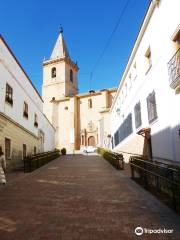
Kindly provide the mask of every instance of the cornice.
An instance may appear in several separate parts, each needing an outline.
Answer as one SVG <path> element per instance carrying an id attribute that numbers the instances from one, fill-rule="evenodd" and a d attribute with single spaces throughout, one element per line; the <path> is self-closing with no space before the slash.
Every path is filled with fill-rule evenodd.
<path id="1" fill-rule="evenodd" d="M 39 138 L 36 136 L 36 135 L 25 128 L 20 124 L 15 121 L 8 116 L 1 112 L 0 111 L 0 116 L 1 116 L 13 124 L 20 128 L 24 131 L 26 132 L 37 139 Z"/>
<path id="2" fill-rule="evenodd" d="M 79 70 L 79 66 L 78 68 L 77 64 L 74 63 L 70 58 L 64 57 L 62 58 L 60 58 L 47 60 L 43 62 L 43 66 L 51 65 L 59 62 L 63 62 L 63 61 L 68 64 L 77 71 Z"/>
<path id="3" fill-rule="evenodd" d="M 120 83 L 118 87 L 116 96 L 115 97 L 111 106 L 111 108 L 110 110 L 111 112 L 122 88 L 125 81 L 127 75 L 136 55 L 138 49 L 142 39 L 148 26 L 150 20 L 156 7 L 157 7 L 160 1 L 161 0 L 151 0 L 150 2 L 147 10 L 141 25 L 140 29 L 138 33 L 135 41 L 128 59 L 128 61 L 125 67 L 125 69 L 122 76 L 120 80 Z"/>
<path id="4" fill-rule="evenodd" d="M 42 102 L 43 102 L 42 98 L 41 96 L 32 82 L 29 77 L 20 63 L 17 59 L 15 55 L 14 54 L 5 40 L 2 36 L 1 34 L 0 37 L 0 38 L 8 50 L 11 55 L 14 59 L 15 61 L 22 71 L 27 79 L 30 83 L 33 88 L 39 97 Z"/>

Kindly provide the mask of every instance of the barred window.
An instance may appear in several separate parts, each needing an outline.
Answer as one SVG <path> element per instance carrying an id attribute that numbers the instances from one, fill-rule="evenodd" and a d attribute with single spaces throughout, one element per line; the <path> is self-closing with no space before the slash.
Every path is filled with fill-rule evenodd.
<path id="1" fill-rule="evenodd" d="M 117 130 L 116 133 L 114 135 L 114 142 L 115 146 L 119 144 L 119 135 Z"/>
<path id="2" fill-rule="evenodd" d="M 73 72 L 71 68 L 70 73 L 70 81 L 73 82 Z"/>
<path id="3" fill-rule="evenodd" d="M 112 148 L 114 148 L 114 138 L 112 136 L 111 139 Z"/>
<path id="4" fill-rule="evenodd" d="M 27 155 L 27 148 L 26 144 L 23 144 L 23 160 Z"/>
<path id="5" fill-rule="evenodd" d="M 6 90 L 5 101 L 12 105 L 13 105 L 13 91 L 12 87 L 8 84 L 6 84 Z"/>
<path id="6" fill-rule="evenodd" d="M 146 74 L 147 74 L 152 65 L 152 60 L 151 51 L 150 47 L 149 47 L 146 52 L 145 54 L 146 66 Z"/>
<path id="7" fill-rule="evenodd" d="M 88 108 L 92 108 L 92 99 L 88 99 Z"/>
<path id="8" fill-rule="evenodd" d="M 84 145 L 85 145 L 84 136 L 85 135 L 82 135 L 81 140 L 81 144 Z"/>
<path id="9" fill-rule="evenodd" d="M 56 68 L 54 66 L 51 71 L 51 77 L 54 78 L 56 77 Z"/>
<path id="10" fill-rule="evenodd" d="M 37 149 L 35 145 L 34 148 L 34 156 L 37 152 Z"/>
<path id="11" fill-rule="evenodd" d="M 141 106 L 139 101 L 135 106 L 134 109 L 135 120 L 135 124 L 136 128 L 140 127 L 142 123 L 141 116 Z"/>
<path id="12" fill-rule="evenodd" d="M 129 78 L 129 91 L 131 89 L 132 85 L 132 78 L 130 73 Z"/>
<path id="13" fill-rule="evenodd" d="M 25 101 L 24 103 L 23 112 L 23 116 L 27 118 L 28 118 L 28 105 Z"/>
<path id="14" fill-rule="evenodd" d="M 155 93 L 154 91 L 148 95 L 147 99 L 147 103 L 148 117 L 149 123 L 150 123 L 157 119 L 158 115 L 157 117 L 156 101 L 155 97 Z"/>
<path id="15" fill-rule="evenodd" d="M 36 113 L 34 115 L 34 126 L 37 127 L 38 127 L 38 117 Z"/>
<path id="16" fill-rule="evenodd" d="M 7 138 L 5 138 L 5 158 L 7 161 L 11 159 L 11 139 Z"/>
<path id="17" fill-rule="evenodd" d="M 120 126 L 119 128 L 114 135 L 114 142 L 115 146 L 116 146 L 121 142 L 133 132 L 132 125 L 132 114 L 130 113 Z"/>

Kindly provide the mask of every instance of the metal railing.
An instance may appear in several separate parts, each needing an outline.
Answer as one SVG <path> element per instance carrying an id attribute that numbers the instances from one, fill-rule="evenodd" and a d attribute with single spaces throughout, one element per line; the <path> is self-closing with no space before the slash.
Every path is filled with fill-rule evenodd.
<path id="1" fill-rule="evenodd" d="M 57 158 L 60 156 L 60 151 L 58 150 L 53 151 L 45 152 L 29 156 L 25 157 L 24 160 L 24 172 L 31 172 L 40 167 Z"/>
<path id="2" fill-rule="evenodd" d="M 124 159 L 123 155 L 109 150 L 107 149 L 101 148 L 99 147 L 97 151 L 98 153 L 102 155 L 104 159 L 105 159 L 110 163 L 111 163 L 116 169 L 121 170 L 119 169 L 124 170 Z"/>
<path id="3" fill-rule="evenodd" d="M 176 88 L 179 84 L 180 86 L 180 47 L 178 50 L 171 59 L 168 63 L 168 67 L 169 77 L 170 85 L 172 88 Z"/>
<path id="4" fill-rule="evenodd" d="M 139 178 L 142 180 L 144 187 L 148 190 L 150 186 L 154 186 L 157 191 L 158 192 L 162 192 L 168 195 L 171 199 L 171 203 L 175 211 L 176 209 L 177 211 L 177 203 L 180 199 L 180 170 L 175 169 L 170 166 L 169 168 L 167 164 L 153 163 L 155 162 L 153 162 L 137 158 L 138 157 L 131 157 L 130 160 L 131 171 L 131 175 L 132 179 Z"/>

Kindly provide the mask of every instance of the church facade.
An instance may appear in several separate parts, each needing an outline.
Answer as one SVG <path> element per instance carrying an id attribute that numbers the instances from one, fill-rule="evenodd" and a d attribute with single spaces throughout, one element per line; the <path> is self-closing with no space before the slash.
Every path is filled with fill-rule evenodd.
<path id="1" fill-rule="evenodd" d="M 43 85 L 42 92 L 44 104 L 43 111 L 56 130 L 55 143 L 56 148 L 60 149 L 64 147 L 70 152 L 74 150 L 78 150 L 85 146 L 100 146 L 109 147 L 111 143 L 110 128 L 110 118 L 109 111 L 112 104 L 112 100 L 116 93 L 117 88 L 104 89 L 97 91 L 91 91 L 84 93 L 78 93 L 78 79 L 77 75 L 79 70 L 78 65 L 71 60 L 67 47 L 64 40 L 62 30 L 59 35 L 51 55 L 50 59 L 43 62 Z"/>

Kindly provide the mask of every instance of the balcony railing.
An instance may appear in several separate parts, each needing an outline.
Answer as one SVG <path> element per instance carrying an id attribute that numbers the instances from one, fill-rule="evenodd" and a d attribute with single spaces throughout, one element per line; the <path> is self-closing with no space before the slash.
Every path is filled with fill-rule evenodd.
<path id="1" fill-rule="evenodd" d="M 176 89 L 179 85 L 180 87 L 180 47 L 178 50 L 168 63 L 168 69 L 169 75 L 170 87 L 174 89 Z"/>

